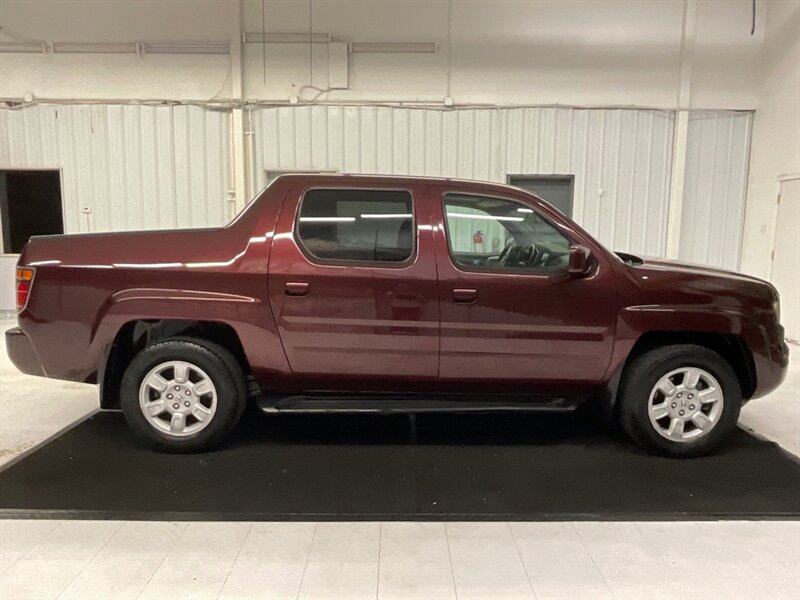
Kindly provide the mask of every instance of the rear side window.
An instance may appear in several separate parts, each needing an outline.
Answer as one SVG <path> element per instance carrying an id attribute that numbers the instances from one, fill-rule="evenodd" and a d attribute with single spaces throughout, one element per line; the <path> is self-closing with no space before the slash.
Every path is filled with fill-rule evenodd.
<path id="1" fill-rule="evenodd" d="M 304 250 L 314 258 L 324 261 L 335 261 L 393 263 L 401 263 L 410 259 L 413 253 L 414 242 L 413 227 L 413 206 L 411 194 L 405 191 L 389 191 L 346 189 L 317 189 L 308 191 L 302 199 L 296 231 L 298 240 Z"/>

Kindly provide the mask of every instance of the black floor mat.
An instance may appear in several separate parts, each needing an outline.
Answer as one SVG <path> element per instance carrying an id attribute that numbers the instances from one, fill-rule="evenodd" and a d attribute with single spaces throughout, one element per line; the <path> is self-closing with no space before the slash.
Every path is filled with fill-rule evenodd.
<path id="1" fill-rule="evenodd" d="M 135 445 L 120 413 L 98 413 L 0 473 L 0 516 L 148 519 L 270 520 L 449 519 L 480 520 L 766 518 L 800 518 L 800 465 L 777 447 L 738 430 L 718 455 L 692 460 L 671 460 L 647 455 L 620 436 L 608 436 L 589 418 L 578 415 L 419 415 L 414 435 L 407 416 L 347 415 L 249 415 L 223 448 L 202 455 L 171 455 L 154 453 Z"/>

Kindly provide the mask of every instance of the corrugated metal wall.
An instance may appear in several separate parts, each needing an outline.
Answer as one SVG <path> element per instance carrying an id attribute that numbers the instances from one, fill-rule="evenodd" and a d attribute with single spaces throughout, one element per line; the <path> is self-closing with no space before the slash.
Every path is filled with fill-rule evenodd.
<path id="1" fill-rule="evenodd" d="M 39 105 L 18 110 L 0 109 L 0 168 L 61 167 L 66 233 L 220 225 L 227 221 L 226 192 L 228 185 L 229 114 L 191 106 L 100 105 Z M 81 211 L 88 206 L 92 210 L 88 214 Z"/>
<path id="2" fill-rule="evenodd" d="M 486 108 L 443 111 L 434 109 L 355 106 L 317 106 L 313 107 L 272 107 L 252 110 L 251 127 L 255 134 L 256 184 L 264 184 L 267 171 L 300 170 L 333 170 L 343 172 L 445 176 L 505 182 L 507 174 L 575 174 L 574 218 L 602 241 L 613 248 L 662 255 L 665 248 L 674 116 L 670 111 L 554 108 Z"/>
<path id="3" fill-rule="evenodd" d="M 689 261 L 735 269 L 739 269 L 748 170 L 752 112 L 694 112 L 689 117 L 680 245 L 679 249 L 680 257 Z"/>
<path id="4" fill-rule="evenodd" d="M 253 108 L 250 114 L 255 156 L 254 184 L 263 185 L 268 171 L 303 170 L 447 176 L 505 182 L 507 174 L 575 174 L 574 217 L 609 247 L 663 256 L 665 249 L 672 153 L 674 113 L 667 111 L 624 109 L 521 108 L 438 109 L 331 105 Z M 226 192 L 229 185 L 229 113 L 191 106 L 97 105 L 39 105 L 17 110 L 0 109 L 0 168 L 61 167 L 66 231 L 71 232 L 220 225 L 230 218 Z M 704 112 L 690 116 L 680 251 L 682 259 L 738 268 L 752 113 Z"/>

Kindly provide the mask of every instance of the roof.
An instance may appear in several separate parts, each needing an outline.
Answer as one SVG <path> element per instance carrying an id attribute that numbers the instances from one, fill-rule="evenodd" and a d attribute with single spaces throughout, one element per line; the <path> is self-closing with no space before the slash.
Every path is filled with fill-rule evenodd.
<path id="1" fill-rule="evenodd" d="M 405 175 L 365 174 L 319 173 L 298 173 L 280 174 L 274 181 L 286 178 L 301 178 L 305 180 L 312 180 L 329 181 L 333 179 L 339 179 L 347 181 L 371 183 L 382 181 L 390 184 L 396 182 L 413 182 L 447 184 L 465 184 L 520 191 L 521 188 L 498 182 L 453 178 L 425 176 Z"/>

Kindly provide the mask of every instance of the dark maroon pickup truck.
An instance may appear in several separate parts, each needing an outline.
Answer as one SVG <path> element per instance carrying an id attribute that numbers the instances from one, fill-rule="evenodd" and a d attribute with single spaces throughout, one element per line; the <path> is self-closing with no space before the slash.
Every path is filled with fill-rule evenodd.
<path id="1" fill-rule="evenodd" d="M 657 454 L 686 457 L 711 452 L 735 426 L 743 402 L 773 390 L 784 378 L 788 362 L 775 287 L 763 281 L 735 273 L 608 251 L 572 221 L 527 191 L 501 185 L 444 179 L 290 174 L 276 179 L 228 226 L 217 229 L 33 237 L 22 253 L 17 271 L 18 327 L 6 332 L 10 359 L 25 373 L 100 385 L 101 407 L 121 409 L 137 438 L 168 452 L 205 450 L 218 443 L 236 424 L 250 398 L 265 412 L 338 411 L 399 412 L 497 410 L 571 411 L 587 402 L 599 408 L 598 418 L 616 418 L 633 439 Z"/>

